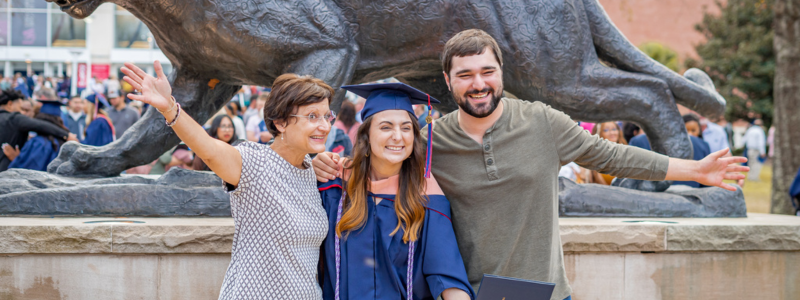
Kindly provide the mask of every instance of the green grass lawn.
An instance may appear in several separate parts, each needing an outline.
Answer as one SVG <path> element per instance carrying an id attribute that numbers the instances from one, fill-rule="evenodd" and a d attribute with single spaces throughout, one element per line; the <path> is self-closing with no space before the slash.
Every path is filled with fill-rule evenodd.
<path id="1" fill-rule="evenodd" d="M 763 166 L 760 175 L 760 181 L 757 182 L 746 180 L 743 189 L 745 199 L 748 212 L 757 213 L 769 213 L 770 209 L 772 178 L 772 167 L 771 162 L 769 162 Z"/>

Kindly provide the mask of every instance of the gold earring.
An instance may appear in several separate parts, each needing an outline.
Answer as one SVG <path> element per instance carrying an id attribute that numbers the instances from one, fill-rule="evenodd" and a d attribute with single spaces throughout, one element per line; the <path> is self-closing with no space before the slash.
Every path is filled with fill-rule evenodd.
<path id="1" fill-rule="evenodd" d="M 365 155 L 365 157 L 369 157 L 369 150 Z"/>

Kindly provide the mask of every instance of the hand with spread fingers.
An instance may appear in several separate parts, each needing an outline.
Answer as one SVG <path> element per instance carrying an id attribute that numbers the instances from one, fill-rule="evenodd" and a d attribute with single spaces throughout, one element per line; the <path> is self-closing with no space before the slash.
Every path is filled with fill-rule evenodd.
<path id="1" fill-rule="evenodd" d="M 724 157 L 730 150 L 726 148 L 711 154 L 698 162 L 698 166 L 701 171 L 698 175 L 700 177 L 697 181 L 705 185 L 714 186 L 718 186 L 733 191 L 737 190 L 732 186 L 722 182 L 724 180 L 737 180 L 742 179 L 746 176 L 740 172 L 749 172 L 749 167 L 738 165 L 747 161 L 747 158 L 734 156 Z"/>
<path id="2" fill-rule="evenodd" d="M 141 91 L 140 95 L 129 93 L 128 97 L 133 100 L 141 101 L 150 105 L 159 111 L 165 118 L 167 126 L 172 129 L 187 146 L 192 149 L 195 155 L 202 159 L 204 163 L 224 181 L 234 186 L 238 185 L 241 174 L 242 159 L 239 151 L 228 143 L 211 137 L 202 126 L 191 117 L 188 112 L 181 113 L 183 110 L 172 95 L 172 89 L 159 61 L 154 61 L 154 68 L 157 77 L 149 75 L 139 68 L 131 63 L 126 63 L 121 70 L 125 75 L 123 79 L 135 89 Z"/>
<path id="3" fill-rule="evenodd" d="M 723 180 L 737 180 L 744 179 L 745 175 L 740 172 L 749 172 L 749 167 L 738 165 L 747 161 L 746 157 L 724 156 L 728 153 L 729 149 L 725 149 L 712 153 L 699 161 L 686 160 L 670 158 L 666 180 L 695 181 L 708 186 L 717 186 L 732 191 L 736 191 L 735 187 L 723 182 Z"/>
<path id="4" fill-rule="evenodd" d="M 126 75 L 122 78 L 136 90 L 140 91 L 141 95 L 131 93 L 127 94 L 130 99 L 144 102 L 154 107 L 163 114 L 166 114 L 168 110 L 174 109 L 175 104 L 171 97 L 172 90 L 168 80 L 159 61 L 154 61 L 154 68 L 157 77 L 150 76 L 140 68 L 131 63 L 125 63 L 125 67 L 120 70 Z"/>

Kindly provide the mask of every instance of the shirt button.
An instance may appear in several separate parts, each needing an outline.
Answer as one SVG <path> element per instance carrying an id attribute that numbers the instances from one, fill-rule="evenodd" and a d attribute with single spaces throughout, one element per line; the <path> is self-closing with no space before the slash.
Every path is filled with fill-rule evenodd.
<path id="1" fill-rule="evenodd" d="M 490 159 L 488 159 L 486 163 L 487 163 L 487 165 L 491 166 L 493 163 L 493 161 L 490 157 Z"/>
<path id="2" fill-rule="evenodd" d="M 484 149 L 485 151 L 489 151 L 491 149 L 490 145 L 486 144 L 484 147 Z"/>

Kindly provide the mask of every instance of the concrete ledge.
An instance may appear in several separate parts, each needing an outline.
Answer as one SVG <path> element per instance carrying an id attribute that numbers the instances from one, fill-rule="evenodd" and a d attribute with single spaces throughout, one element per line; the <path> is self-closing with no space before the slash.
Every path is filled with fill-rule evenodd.
<path id="1" fill-rule="evenodd" d="M 600 218 L 560 218 L 560 230 L 564 252 L 674 252 L 697 251 L 800 251 L 800 217 L 780 215 L 750 213 L 747 218 L 660 218 L 656 219 Z"/>
<path id="2" fill-rule="evenodd" d="M 0 218 L 0 253 L 5 254 L 199 254 L 230 254 L 234 227 L 232 218 Z M 561 234 L 564 251 L 568 253 L 599 252 L 676 252 L 711 251 L 800 251 L 800 217 L 760 214 L 753 214 L 746 218 L 709 219 L 703 218 L 686 219 L 680 218 L 651 219 L 599 218 L 560 218 Z"/>
<path id="3" fill-rule="evenodd" d="M 229 254 L 231 250 L 234 227 L 232 218 L 0 218 L 0 253 L 7 254 L 178 254 Z"/>

